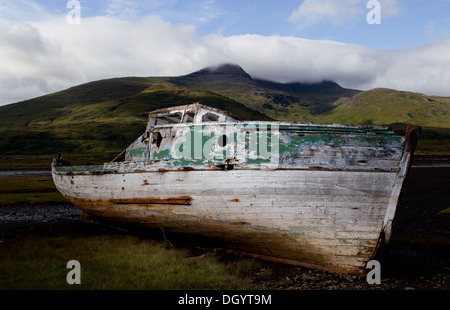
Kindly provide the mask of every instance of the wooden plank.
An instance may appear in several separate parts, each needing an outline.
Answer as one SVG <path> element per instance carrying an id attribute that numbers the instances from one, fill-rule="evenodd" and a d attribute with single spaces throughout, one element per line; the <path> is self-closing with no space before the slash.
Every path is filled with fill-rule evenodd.
<path id="1" fill-rule="evenodd" d="M 137 160 L 151 156 L 160 161 L 110 163 L 102 166 L 87 167 L 85 172 L 81 166 L 74 171 L 61 168 L 61 173 L 54 173 L 54 179 L 58 189 L 84 211 L 100 218 L 141 224 L 176 231 L 216 237 L 236 248 L 272 258 L 323 268 L 361 269 L 375 249 L 382 229 L 389 233 L 398 198 L 409 160 L 403 153 L 404 138 L 395 137 L 385 127 L 370 131 L 367 127 L 300 125 L 273 123 L 283 127 L 280 137 L 280 162 L 266 169 L 260 149 L 254 165 L 249 162 L 251 150 L 245 150 L 245 143 L 250 142 L 248 134 L 243 134 L 244 142 L 229 140 L 230 145 L 235 151 L 244 147 L 238 158 L 225 171 L 224 160 L 212 160 L 207 163 L 200 156 L 199 161 L 174 159 L 171 147 L 193 128 L 185 125 L 169 125 L 157 126 L 162 138 L 159 145 L 150 145 L 149 155 L 145 149 L 145 134 L 127 149 L 128 158 Z M 223 126 L 256 133 L 259 122 L 245 128 L 232 123 L 207 125 L 206 133 L 225 133 Z"/>

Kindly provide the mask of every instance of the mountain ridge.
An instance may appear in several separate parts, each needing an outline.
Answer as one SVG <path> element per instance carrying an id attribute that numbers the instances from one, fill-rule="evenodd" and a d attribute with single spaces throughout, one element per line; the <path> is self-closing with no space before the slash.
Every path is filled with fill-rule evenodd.
<path id="1" fill-rule="evenodd" d="M 293 82 L 289 83 L 283 83 L 260 79 L 253 79 L 246 71 L 236 64 L 222 64 L 218 66 L 208 67 L 190 74 L 184 76 L 171 78 L 170 81 L 179 86 L 203 90 L 212 91 L 242 103 L 250 108 L 260 111 L 272 118 L 287 121 L 292 121 L 290 114 L 300 116 L 297 121 L 306 121 L 313 119 L 313 115 L 322 113 L 332 108 L 331 104 L 342 96 L 352 96 L 362 91 L 343 88 L 335 82 L 325 80 L 320 82 L 310 83 Z"/>
<path id="2" fill-rule="evenodd" d="M 186 75 L 186 77 L 192 77 L 197 78 L 208 79 L 208 77 L 219 78 L 227 78 L 234 77 L 232 78 L 240 77 L 244 79 L 252 80 L 252 78 L 243 68 L 238 65 L 229 63 L 226 63 L 215 66 L 206 67 L 202 69 Z"/>
<path id="3" fill-rule="evenodd" d="M 331 80 L 314 83 L 281 83 L 253 78 L 238 65 L 223 64 L 202 69 L 187 75 L 175 77 L 129 77 L 106 79 L 82 84 L 54 93 L 0 107 L 0 154 L 48 154 L 58 152 L 91 152 L 120 151 L 142 133 L 147 120 L 146 112 L 156 109 L 198 102 L 231 112 L 245 120 L 274 120 L 302 122 L 387 125 L 403 133 L 407 123 L 430 128 L 423 133 L 426 141 L 422 150 L 429 152 L 450 152 L 450 97 L 439 97 L 380 88 L 366 91 L 346 89 Z"/>

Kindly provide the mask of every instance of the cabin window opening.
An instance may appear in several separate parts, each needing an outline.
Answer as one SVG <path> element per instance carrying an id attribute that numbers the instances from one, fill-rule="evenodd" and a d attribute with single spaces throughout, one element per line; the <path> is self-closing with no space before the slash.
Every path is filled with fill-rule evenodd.
<path id="1" fill-rule="evenodd" d="M 226 135 L 225 134 L 221 136 L 220 136 L 218 140 L 218 145 L 221 147 L 225 147 L 227 145 L 228 141 L 228 139 Z"/>
<path id="2" fill-rule="evenodd" d="M 169 124 L 173 124 L 180 123 L 181 121 L 182 116 L 181 112 L 175 112 L 177 113 L 172 113 L 158 116 L 157 119 L 157 124 L 160 125 Z"/>
<path id="3" fill-rule="evenodd" d="M 210 113 L 206 113 L 202 118 L 202 122 L 217 122 L 219 118 L 217 115 Z"/>
<path id="4" fill-rule="evenodd" d="M 195 112 L 191 111 L 187 111 L 185 114 L 184 119 L 184 123 L 190 123 L 194 122 Z"/>
<path id="5" fill-rule="evenodd" d="M 157 132 L 153 133 L 152 145 L 153 144 L 157 144 L 155 145 L 159 148 L 161 144 L 163 138 L 160 132 Z"/>

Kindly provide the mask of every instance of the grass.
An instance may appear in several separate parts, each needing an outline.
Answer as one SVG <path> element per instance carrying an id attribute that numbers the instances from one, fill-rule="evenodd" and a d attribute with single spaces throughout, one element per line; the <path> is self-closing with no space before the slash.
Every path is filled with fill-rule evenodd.
<path id="1" fill-rule="evenodd" d="M 446 154 L 450 153 L 450 98 L 444 97 L 438 97 L 403 91 L 397 91 L 389 89 L 378 88 L 360 93 L 350 98 L 342 98 L 335 102 L 333 109 L 318 116 L 318 121 L 325 123 L 360 124 L 373 125 L 388 125 L 395 129 L 398 134 L 405 134 L 406 126 L 410 122 L 414 127 L 421 126 L 424 130 L 420 137 L 416 152 L 420 154 Z"/>
<path id="2" fill-rule="evenodd" d="M 342 98 L 335 103 L 335 108 L 326 113 L 320 115 L 321 121 L 328 122 L 348 123 L 357 124 L 389 124 L 400 123 L 405 124 L 409 123 L 422 126 L 447 128 L 450 121 L 450 101 L 446 98 L 441 98 L 428 96 L 416 93 L 379 88 L 360 93 L 350 98 Z"/>
<path id="3" fill-rule="evenodd" d="M 7 155 L 16 154 L 36 155 L 41 154 L 54 154 L 58 152 L 83 153 L 120 152 L 142 134 L 145 129 L 147 120 L 147 112 L 159 108 L 193 103 L 198 102 L 227 110 L 245 119 L 258 117 L 268 120 L 266 116 L 230 99 L 208 91 L 198 91 L 172 85 L 160 79 L 135 78 L 123 78 L 89 83 L 56 93 L 10 105 L 0 107 L 0 152 Z"/>
<path id="4" fill-rule="evenodd" d="M 9 177 L 7 178 L 0 178 L 0 205 L 31 204 L 51 204 L 68 203 L 68 200 L 58 192 L 51 177 Z M 0 168 L 16 168 L 19 170 L 22 168 L 33 168 L 38 169 L 49 168 L 54 155 L 0 155 Z M 118 154 L 106 152 L 98 154 L 63 154 L 63 158 L 70 162 L 78 164 L 101 164 L 112 160 Z"/>
<path id="5" fill-rule="evenodd" d="M 50 167 L 51 162 L 53 158 L 56 154 L 52 156 L 50 155 L 43 155 L 39 156 L 33 155 L 0 155 L 0 167 L 18 167 L 16 168 L 23 167 Z"/>
<path id="6" fill-rule="evenodd" d="M 57 191 L 51 178 L 46 178 L 40 177 L 32 178 L 13 177 L 9 178 L 0 178 L 0 194 L 11 193 L 27 193 L 48 192 L 52 192 Z"/>
<path id="7" fill-rule="evenodd" d="M 222 262 L 216 257 L 200 257 L 190 258 L 188 250 L 168 248 L 164 243 L 131 235 L 119 235 L 87 235 L 52 237 L 28 237 L 10 246 L 4 247 L 0 253 L 0 266 L 1 274 L 0 289 L 42 290 L 63 290 L 67 289 L 100 290 L 194 290 L 211 289 L 215 290 L 254 289 L 255 287 L 246 279 L 241 274 L 260 267 L 257 262 L 249 259 L 236 264 Z M 69 260 L 76 260 L 80 262 L 81 268 L 81 285 L 69 285 L 66 280 L 67 273 L 72 270 L 65 267 Z"/>
<path id="8" fill-rule="evenodd" d="M 51 178 L 36 178 L 32 177 L 28 178 L 15 177 L 13 178 L 0 178 L 0 205 L 31 204 L 43 204 L 62 203 L 66 203 L 69 201 L 58 192 Z"/>
<path id="9" fill-rule="evenodd" d="M 417 147 L 417 152 L 421 154 L 450 154 L 450 128 L 443 128 L 423 126 L 423 131 L 419 139 Z"/>
<path id="10" fill-rule="evenodd" d="M 441 214 L 450 214 L 450 207 L 448 208 L 447 208 L 439 212 Z"/>
<path id="11" fill-rule="evenodd" d="M 198 102 L 231 112 L 245 120 L 266 120 L 273 119 L 285 121 L 384 125 L 412 123 L 416 126 L 432 128 L 434 135 L 424 135 L 421 153 L 428 154 L 441 154 L 450 152 L 448 136 L 450 119 L 450 98 L 431 96 L 410 92 L 379 88 L 362 92 L 342 88 L 333 83 L 305 84 L 285 84 L 247 79 L 211 80 L 198 75 L 181 77 L 151 78 L 123 78 L 104 80 L 81 85 L 59 92 L 13 104 L 0 107 L 0 153 L 9 155 L 14 154 L 27 154 L 27 155 L 64 153 L 109 152 L 119 153 L 143 133 L 147 119 L 146 112 L 159 108 Z"/>
<path id="12" fill-rule="evenodd" d="M 30 235 L 20 239 L 12 245 L 1 245 L 0 258 L 0 289 L 5 290 L 50 290 L 78 289 L 87 290 L 141 290 L 145 289 L 160 290 L 234 289 L 250 289 L 254 287 L 240 275 L 259 267 L 253 260 L 241 260 L 233 264 L 223 263 L 216 257 L 201 257 L 191 258 L 188 250 L 169 248 L 165 242 L 130 235 L 112 234 L 105 235 L 73 234 L 56 237 Z M 69 202 L 56 190 L 52 178 L 0 178 L 0 205 L 65 203 Z M 69 285 L 66 280 L 66 276 L 69 271 L 66 267 L 68 260 L 78 260 L 81 264 L 81 285 Z M 102 161 L 104 157 L 92 155 L 88 156 L 76 155 L 69 159 L 84 161 Z M 32 156 L 25 160 L 33 163 Z M 40 161 L 41 157 L 35 157 L 34 160 Z"/>

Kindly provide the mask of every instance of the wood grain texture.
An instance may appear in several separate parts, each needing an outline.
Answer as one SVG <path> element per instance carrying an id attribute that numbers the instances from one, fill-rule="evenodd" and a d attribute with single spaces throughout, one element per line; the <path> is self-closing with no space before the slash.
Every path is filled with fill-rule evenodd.
<path id="1" fill-rule="evenodd" d="M 58 189 L 85 212 L 104 219 L 145 224 L 150 226 L 163 227 L 168 230 L 216 237 L 230 244 L 240 243 L 239 249 L 262 254 L 267 258 L 272 256 L 303 262 L 306 254 L 308 264 L 317 264 L 324 267 L 360 270 L 371 256 L 377 244 L 397 173 L 287 170 L 244 170 L 195 170 L 191 171 L 148 172 L 100 175 L 53 173 Z M 190 205 L 163 203 L 166 197 L 190 196 Z M 159 203 L 131 202 L 142 197 L 160 197 Z"/>
<path id="2" fill-rule="evenodd" d="M 332 271 L 363 273 L 368 260 L 373 256 L 383 234 L 388 241 L 398 200 L 411 158 L 411 152 L 407 151 L 407 138 L 394 135 L 387 127 L 253 122 L 229 122 L 227 114 L 196 105 L 165 111 L 151 114 L 147 131 L 126 149 L 126 161 L 106 163 L 98 166 L 66 166 L 52 165 L 53 179 L 58 190 L 82 210 L 84 218 L 130 223 L 152 227 L 162 227 L 166 230 L 215 238 L 227 247 L 267 259 Z M 201 116 L 217 113 L 219 122 L 201 123 Z M 193 123 L 169 124 L 176 119 L 182 120 L 187 118 Z"/>

